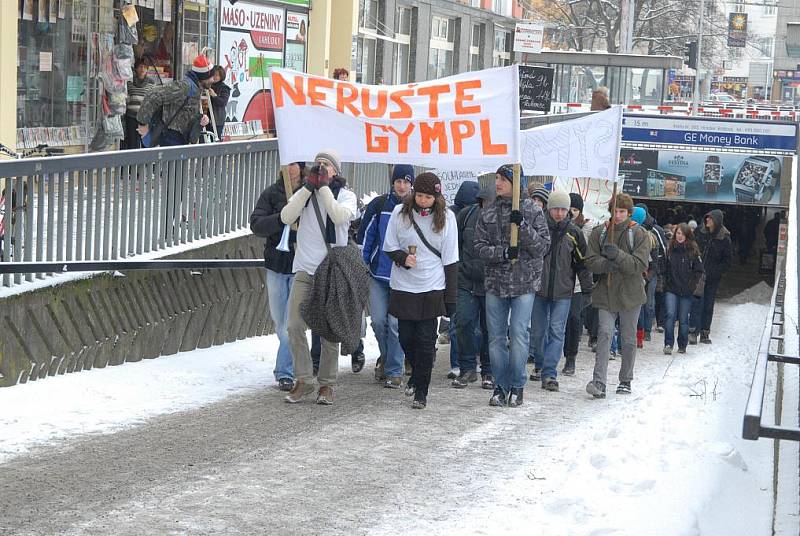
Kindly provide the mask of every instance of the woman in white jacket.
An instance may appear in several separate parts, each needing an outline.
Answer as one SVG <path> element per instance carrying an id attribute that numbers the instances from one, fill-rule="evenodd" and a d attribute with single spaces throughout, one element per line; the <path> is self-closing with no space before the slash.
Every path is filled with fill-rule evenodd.
<path id="1" fill-rule="evenodd" d="M 407 385 L 406 394 L 415 396 L 411 407 L 418 409 L 426 407 L 437 336 L 437 320 L 439 316 L 449 316 L 454 313 L 457 296 L 458 235 L 455 215 L 447 207 L 441 192 L 441 182 L 435 174 L 427 172 L 419 175 L 414 182 L 414 195 L 407 196 L 402 204 L 395 207 L 388 224 L 383 249 L 394 263 L 390 278 L 389 314 L 398 319 L 399 341 L 412 368 L 411 378 Z"/>

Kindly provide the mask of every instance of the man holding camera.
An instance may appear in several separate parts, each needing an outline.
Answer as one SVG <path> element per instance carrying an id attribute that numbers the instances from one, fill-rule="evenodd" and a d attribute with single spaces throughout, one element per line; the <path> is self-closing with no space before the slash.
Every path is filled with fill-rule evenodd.
<path id="1" fill-rule="evenodd" d="M 345 188 L 346 180 L 340 176 L 342 166 L 338 155 L 333 149 L 326 149 L 319 152 L 303 187 L 294 194 L 281 212 L 281 219 L 285 225 L 299 220 L 293 269 L 295 276 L 289 297 L 288 330 L 294 364 L 295 384 L 285 399 L 287 403 L 296 403 L 314 391 L 313 380 L 313 367 L 306 332 L 308 328 L 300 310 L 312 288 L 314 274 L 331 247 L 345 247 L 348 243 L 348 231 L 350 222 L 357 214 L 357 198 L 353 192 Z M 338 345 L 323 338 L 318 379 L 319 387 L 316 403 L 330 406 L 334 400 L 334 390 L 338 367 Z"/>

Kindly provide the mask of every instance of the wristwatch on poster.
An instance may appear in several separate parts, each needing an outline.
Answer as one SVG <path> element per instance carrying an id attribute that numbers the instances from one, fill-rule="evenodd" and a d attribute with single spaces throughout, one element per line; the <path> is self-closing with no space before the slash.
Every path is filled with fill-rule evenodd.
<path id="1" fill-rule="evenodd" d="M 736 200 L 740 202 L 757 203 L 768 203 L 772 196 L 778 184 L 780 178 L 781 168 L 780 160 L 775 157 L 750 156 L 742 162 L 734 177 L 733 187 Z"/>
<path id="2" fill-rule="evenodd" d="M 709 155 L 706 159 L 703 168 L 702 182 L 705 186 L 706 192 L 710 194 L 716 194 L 721 183 L 723 174 L 723 168 L 719 156 L 715 155 Z"/>

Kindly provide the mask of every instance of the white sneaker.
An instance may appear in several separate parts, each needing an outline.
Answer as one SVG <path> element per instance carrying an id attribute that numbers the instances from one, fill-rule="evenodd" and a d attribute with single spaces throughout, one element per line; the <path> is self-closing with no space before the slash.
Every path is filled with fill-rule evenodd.
<path id="1" fill-rule="evenodd" d="M 664 347 L 664 354 L 669 355 L 671 355 L 673 350 L 673 347 L 669 345 L 668 345 Z"/>
<path id="2" fill-rule="evenodd" d="M 447 376 L 448 379 L 453 379 L 457 378 L 460 374 L 460 369 L 458 368 L 451 368 Z"/>

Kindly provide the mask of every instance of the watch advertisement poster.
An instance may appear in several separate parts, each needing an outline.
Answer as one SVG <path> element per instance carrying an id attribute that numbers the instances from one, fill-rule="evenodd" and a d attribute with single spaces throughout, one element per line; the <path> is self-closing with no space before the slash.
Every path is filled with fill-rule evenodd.
<path id="1" fill-rule="evenodd" d="M 284 50 L 285 12 L 284 9 L 238 1 L 232 4 L 230 0 L 222 0 L 221 5 L 220 34 L 219 42 L 221 61 L 228 73 L 226 83 L 231 89 L 231 96 L 226 109 L 226 120 L 233 123 L 259 120 L 266 130 L 275 130 L 272 100 L 269 94 L 270 84 L 270 67 L 282 67 Z"/>
<path id="2" fill-rule="evenodd" d="M 745 153 L 720 153 L 664 150 L 650 152 L 657 153 L 657 165 L 652 167 L 652 155 L 643 156 L 641 151 L 623 150 L 621 154 L 620 174 L 626 169 L 625 191 L 636 197 L 683 200 L 695 202 L 767 205 L 781 205 L 780 179 L 785 172 L 783 158 L 769 155 L 752 155 Z M 637 184 L 637 191 L 631 191 L 630 183 Z M 636 157 L 626 153 L 637 152 Z"/>
<path id="3" fill-rule="evenodd" d="M 620 151 L 619 175 L 624 178 L 623 191 L 633 196 L 647 196 L 647 173 L 648 169 L 658 169 L 658 151 L 646 149 L 634 149 L 622 148 Z"/>

